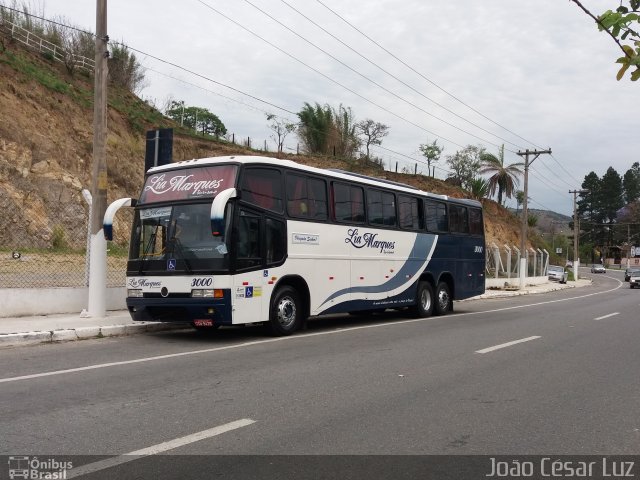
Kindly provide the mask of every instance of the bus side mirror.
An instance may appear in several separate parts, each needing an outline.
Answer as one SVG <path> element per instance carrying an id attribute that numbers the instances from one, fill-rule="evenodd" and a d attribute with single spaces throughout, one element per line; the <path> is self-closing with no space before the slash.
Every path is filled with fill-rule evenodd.
<path id="1" fill-rule="evenodd" d="M 223 236 L 225 235 L 225 221 L 224 216 L 227 204 L 230 199 L 237 197 L 238 193 L 235 188 L 229 188 L 219 193 L 214 199 L 212 203 L 210 216 L 211 222 L 211 232 L 214 237 Z"/>
<path id="2" fill-rule="evenodd" d="M 117 211 L 122 207 L 135 207 L 137 203 L 137 199 L 127 198 L 121 198 L 111 203 L 107 209 L 103 221 L 103 231 L 105 239 L 109 241 L 113 240 L 113 220 Z"/>

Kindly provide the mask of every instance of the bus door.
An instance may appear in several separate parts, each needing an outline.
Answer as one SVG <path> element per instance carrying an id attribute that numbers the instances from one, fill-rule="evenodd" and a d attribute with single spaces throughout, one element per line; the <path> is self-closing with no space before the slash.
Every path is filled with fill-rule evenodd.
<path id="1" fill-rule="evenodd" d="M 234 242 L 236 274 L 234 276 L 232 293 L 234 310 L 234 323 L 246 323 L 266 321 L 269 315 L 269 303 L 273 288 L 277 278 L 274 269 L 283 263 L 286 256 L 286 223 L 277 217 L 268 216 L 247 208 L 241 207 L 236 218 L 236 226 L 234 230 Z"/>

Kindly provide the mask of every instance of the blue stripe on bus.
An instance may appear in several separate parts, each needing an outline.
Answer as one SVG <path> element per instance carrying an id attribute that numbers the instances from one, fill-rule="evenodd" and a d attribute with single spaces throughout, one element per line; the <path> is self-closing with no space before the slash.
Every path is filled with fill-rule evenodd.
<path id="1" fill-rule="evenodd" d="M 380 285 L 350 287 L 338 291 L 330 295 L 320 306 L 320 307 L 336 297 L 351 293 L 373 293 L 388 292 L 399 288 L 409 280 L 419 273 L 429 259 L 428 256 L 432 249 L 437 236 L 429 234 L 417 234 L 415 242 L 408 259 L 394 277 L 388 281 Z"/>

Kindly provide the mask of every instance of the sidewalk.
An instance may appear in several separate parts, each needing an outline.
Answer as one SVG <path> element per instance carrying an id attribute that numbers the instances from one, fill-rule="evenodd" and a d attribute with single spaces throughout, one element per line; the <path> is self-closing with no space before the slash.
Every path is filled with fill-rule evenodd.
<path id="1" fill-rule="evenodd" d="M 134 322 L 126 310 L 109 311 L 105 317 L 81 317 L 79 313 L 19 317 L 13 318 L 0 318 L 0 347 L 69 341 L 144 333 L 175 329 L 185 329 L 185 324 L 177 324 L 150 322 Z M 528 286 L 521 290 L 504 289 L 488 290 L 483 294 L 472 299 L 483 299 L 535 294 L 571 288 L 583 287 L 591 285 L 591 279 L 581 279 L 576 282 L 561 284 L 554 282 Z"/>

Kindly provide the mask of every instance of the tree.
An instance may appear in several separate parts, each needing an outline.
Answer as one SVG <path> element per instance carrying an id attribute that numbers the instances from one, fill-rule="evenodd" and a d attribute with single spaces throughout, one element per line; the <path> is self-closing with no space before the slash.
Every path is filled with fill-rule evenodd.
<path id="1" fill-rule="evenodd" d="M 276 143 L 278 152 L 282 154 L 284 142 L 287 136 L 296 129 L 296 125 L 279 118 L 273 114 L 267 114 L 267 120 L 271 122 L 269 128 L 274 133 L 270 136 Z"/>
<path id="2" fill-rule="evenodd" d="M 351 108 L 341 105 L 336 109 L 332 109 L 332 124 L 329 137 L 329 153 L 335 152 L 336 155 L 347 158 L 353 158 L 360 145 L 360 141 L 357 136 L 356 131 L 356 125 Z"/>
<path id="3" fill-rule="evenodd" d="M 517 205 L 516 214 L 520 213 L 519 212 L 519 208 L 524 202 L 525 194 L 524 196 L 524 191 L 523 191 L 520 190 L 515 192 L 515 196 Z"/>
<path id="4" fill-rule="evenodd" d="M 439 160 L 444 149 L 444 147 L 437 145 L 437 140 L 435 140 L 430 144 L 420 144 L 419 149 L 427 160 L 428 170 L 428 175 L 435 176 L 435 165 L 433 175 L 432 175 L 431 170 L 431 163 L 437 163 Z"/>
<path id="5" fill-rule="evenodd" d="M 603 217 L 604 222 L 611 224 L 615 222 L 618 210 L 619 210 L 624 206 L 624 202 L 622 192 L 622 179 L 615 169 L 613 167 L 609 167 L 602 178 L 601 193 L 601 205 L 602 209 L 601 214 Z"/>
<path id="6" fill-rule="evenodd" d="M 386 125 L 371 119 L 367 119 L 356 123 L 356 132 L 365 139 L 361 142 L 366 148 L 366 153 L 365 157 L 368 162 L 370 159 L 370 146 L 375 145 L 381 145 L 383 138 L 389 134 L 389 127 Z"/>
<path id="7" fill-rule="evenodd" d="M 489 188 L 489 192 L 491 196 L 495 195 L 497 189 L 497 200 L 498 204 L 502 205 L 503 195 L 507 198 L 512 198 L 519 183 L 518 176 L 522 174 L 521 168 L 525 165 L 521 162 L 504 166 L 504 144 L 500 149 L 497 157 L 491 153 L 485 152 L 480 155 L 482 165 L 479 174 L 491 174 L 488 180 Z"/>
<path id="8" fill-rule="evenodd" d="M 464 148 L 453 155 L 447 156 L 447 162 L 453 173 L 452 178 L 460 182 L 462 188 L 468 191 L 470 190 L 470 185 L 480 168 L 481 162 L 480 157 L 485 151 L 484 147 L 469 145 Z"/>
<path id="9" fill-rule="evenodd" d="M 223 136 L 227 133 L 227 129 L 219 117 L 203 107 L 185 106 L 183 101 L 171 100 L 168 108 L 164 113 L 169 117 L 186 128 L 194 130 L 203 134 L 213 135 L 217 137 Z"/>
<path id="10" fill-rule="evenodd" d="M 479 177 L 472 179 L 469 185 L 470 189 L 469 192 L 474 199 L 480 200 L 484 198 L 488 195 L 490 188 L 489 183 L 486 179 Z"/>
<path id="11" fill-rule="evenodd" d="M 308 153 L 326 153 L 328 144 L 328 139 L 333 122 L 332 121 L 333 114 L 331 109 L 327 104 L 323 107 L 316 103 L 315 107 L 305 102 L 303 109 L 297 114 L 300 121 L 298 128 L 298 134 L 303 145 L 303 149 Z"/>
<path id="12" fill-rule="evenodd" d="M 115 85 L 125 88 L 133 93 L 138 93 L 144 86 L 144 69 L 137 59 L 134 53 L 130 52 L 128 47 L 123 44 L 112 44 L 109 60 L 108 73 L 109 80 Z"/>
<path id="13" fill-rule="evenodd" d="M 622 65 L 617 74 L 617 79 L 620 80 L 625 74 L 629 68 L 633 68 L 630 77 L 632 81 L 637 81 L 640 77 L 640 0 L 615 1 L 618 5 L 615 10 L 608 10 L 597 17 L 586 8 L 582 4 L 579 0 L 571 0 L 596 22 L 600 31 L 606 31 L 618 46 L 624 55 L 615 61 Z M 624 5 L 626 2 L 628 6 Z"/>
<path id="14" fill-rule="evenodd" d="M 635 162 L 630 169 L 625 172 L 623 179 L 623 185 L 625 197 L 625 202 L 628 204 L 634 202 L 640 198 L 640 163 Z"/>
<path id="15" fill-rule="evenodd" d="M 533 228 L 536 227 L 539 219 L 535 214 L 529 214 L 527 219 L 527 223 L 529 227 Z"/>

